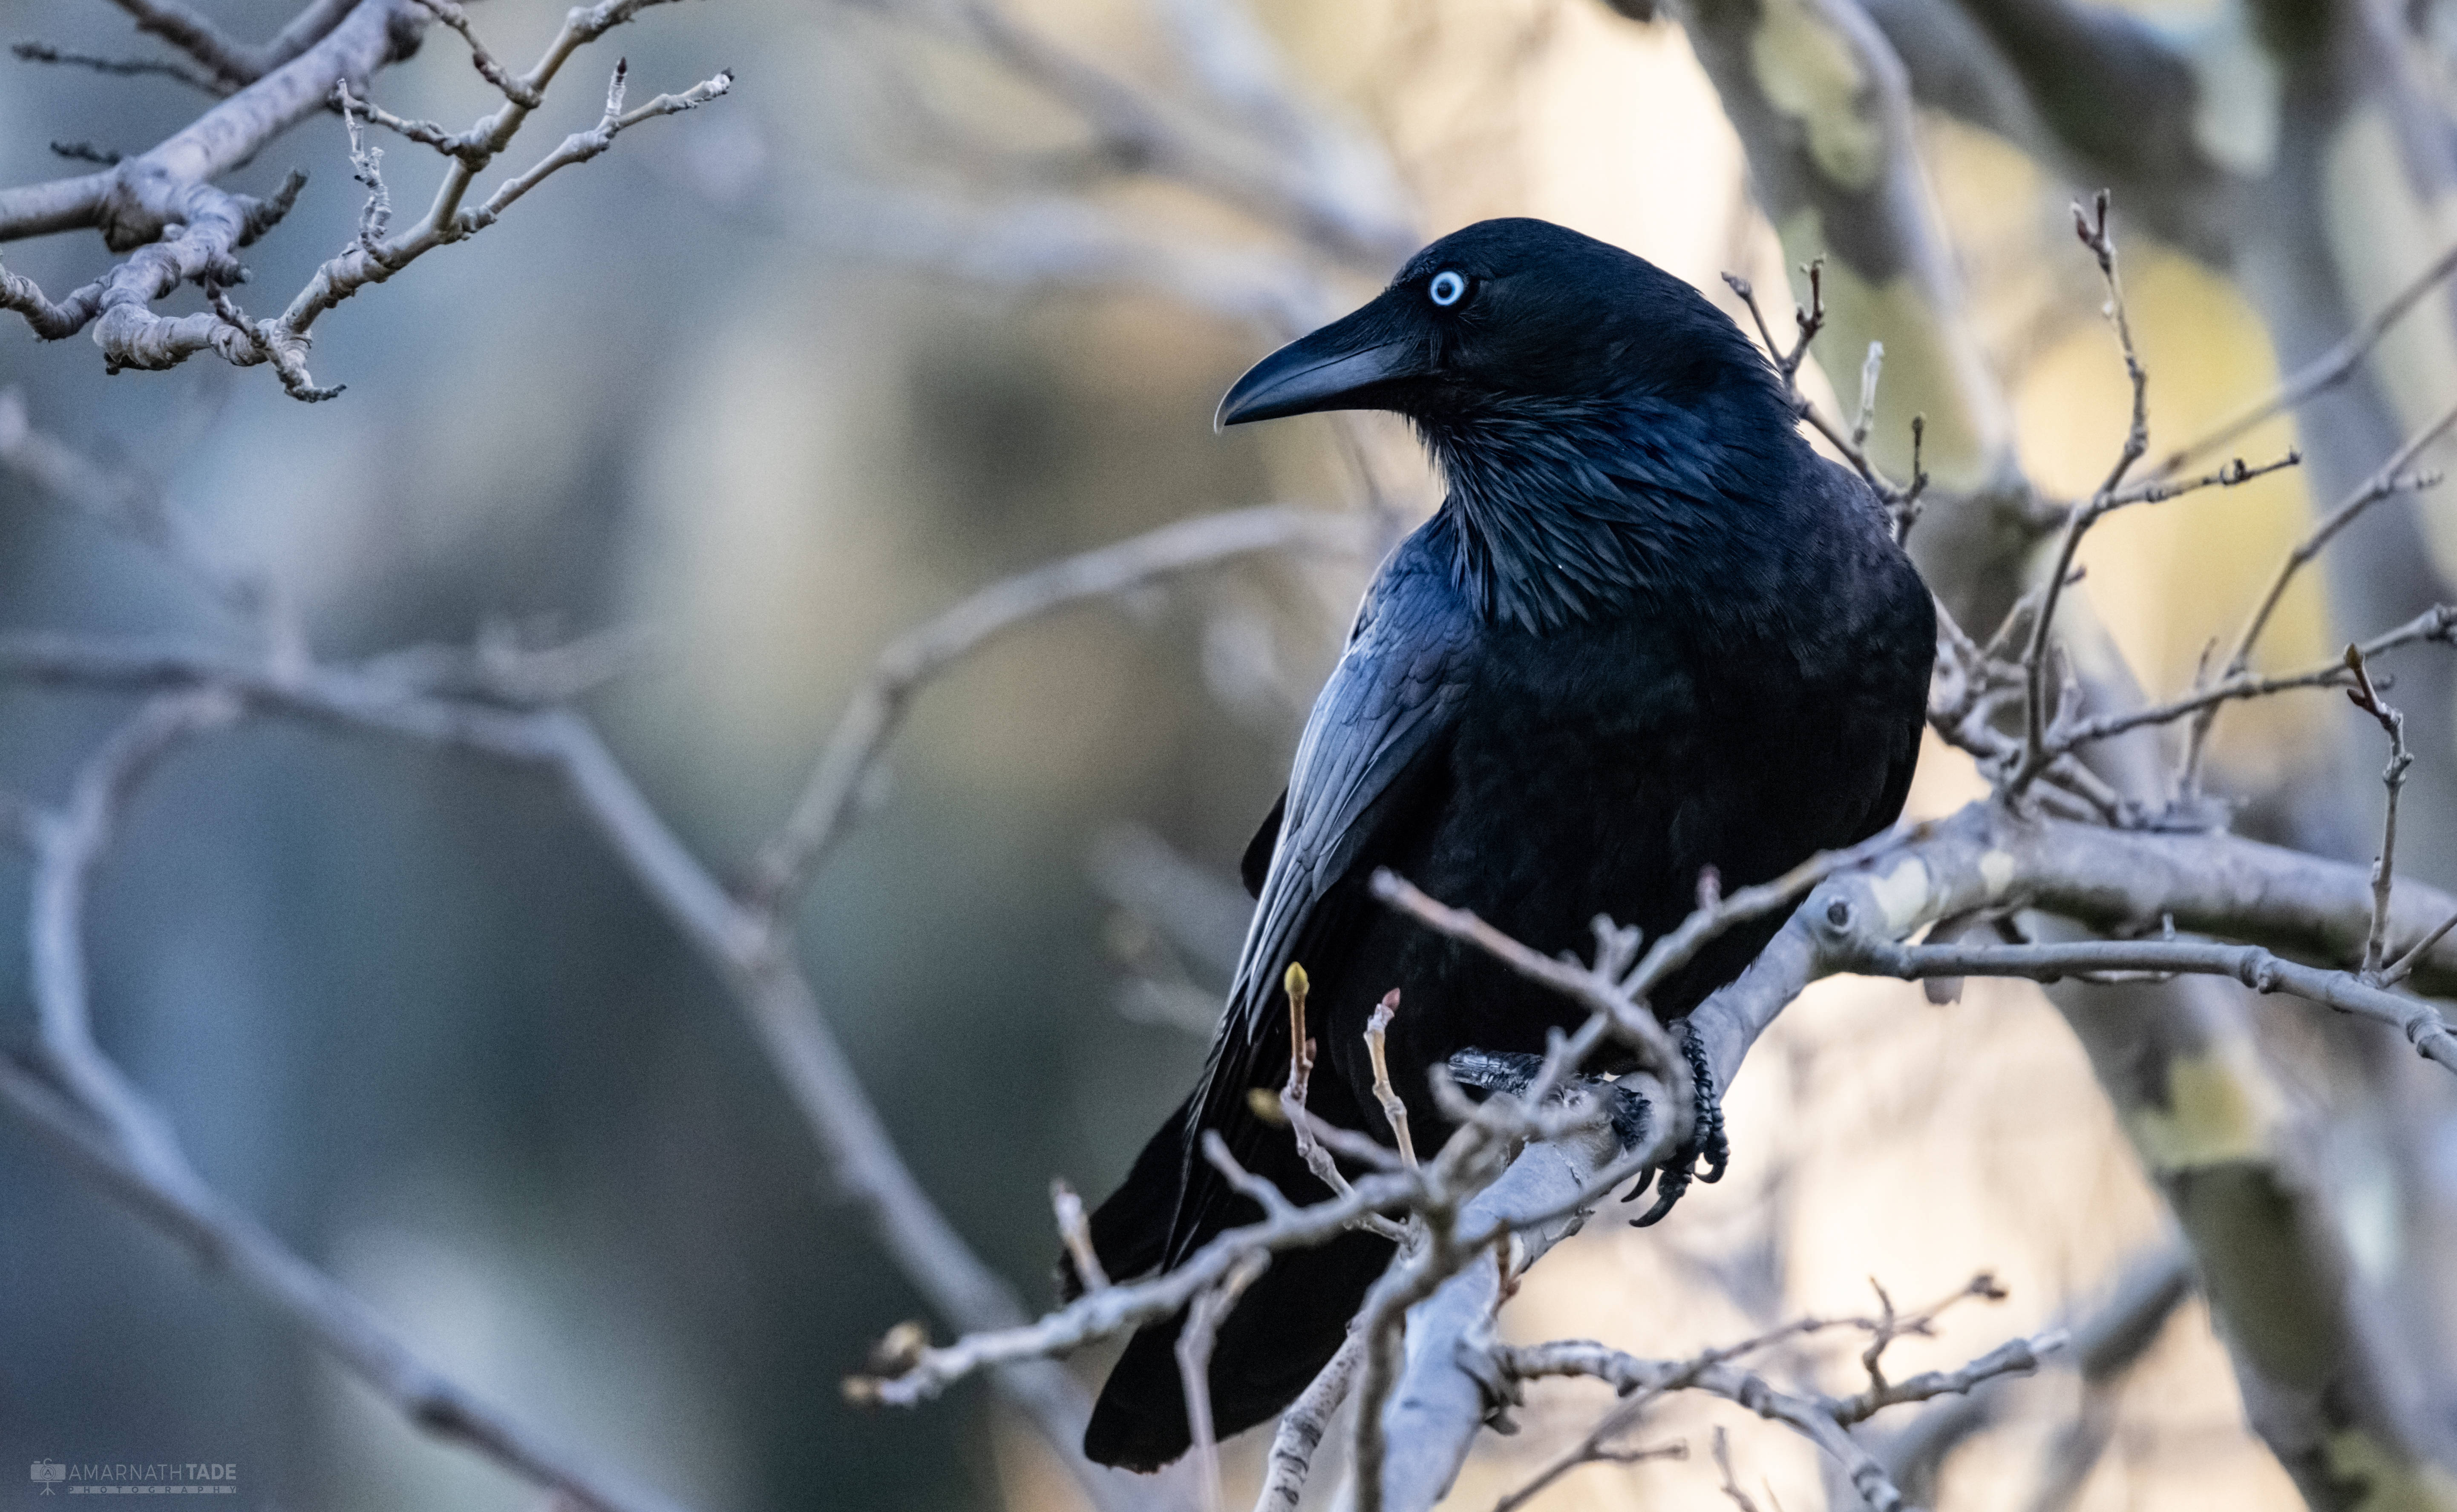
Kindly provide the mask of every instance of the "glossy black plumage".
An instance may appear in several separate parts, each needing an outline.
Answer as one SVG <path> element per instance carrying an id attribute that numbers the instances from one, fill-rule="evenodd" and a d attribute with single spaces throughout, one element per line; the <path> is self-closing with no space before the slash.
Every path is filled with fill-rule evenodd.
<path id="1" fill-rule="evenodd" d="M 1404 994 L 1389 1049 L 1422 1149 L 1444 1136 L 1425 1073 L 1460 1047 L 1528 1052 L 1578 1016 L 1566 1001 L 1372 903 L 1363 887 L 1382 865 L 1543 950 L 1587 950 L 1598 912 L 1658 933 L 1692 908 L 1702 868 L 1742 887 L 1879 830 L 1899 813 L 1916 753 L 1934 634 L 1931 603 L 1866 487 L 1806 445 L 1776 377 L 1731 321 L 1687 286 L 1631 255 L 1539 220 L 1474 225 L 1426 249 L 1368 306 L 1265 359 L 1223 401 L 1224 423 L 1336 407 L 1390 408 L 1411 419 L 1444 472 L 1446 502 L 1383 563 L 1299 746 L 1288 792 L 1249 858 L 1259 907 L 1204 1078 L 1092 1221 L 1095 1244 L 1112 1277 L 1171 1264 L 1225 1228 L 1261 1216 L 1191 1153 L 1197 1130 L 1218 1129 L 1240 1159 L 1301 1201 L 1326 1195 L 1297 1159 L 1290 1135 L 1251 1116 L 1247 1090 L 1281 1084 L 1289 1055 L 1283 969 L 1301 960 L 1313 981 L 1311 1025 L 1323 1055 L 1311 1104 L 1320 1115 L 1388 1141 L 1361 1036 L 1367 1013 L 1392 987 Z M 1226 1435 L 1278 1412 L 1328 1359 L 1390 1250 L 1354 1233 L 1323 1249 L 1280 1255 L 1223 1328 L 1210 1368 L 1215 1419 Z M 1170 1322 L 1143 1330 L 1113 1370 L 1085 1439 L 1092 1459 L 1152 1469 L 1187 1446 Z M 1671 1020 L 1740 970 L 1780 921 L 1725 935 L 1655 996 L 1656 1011 Z"/>

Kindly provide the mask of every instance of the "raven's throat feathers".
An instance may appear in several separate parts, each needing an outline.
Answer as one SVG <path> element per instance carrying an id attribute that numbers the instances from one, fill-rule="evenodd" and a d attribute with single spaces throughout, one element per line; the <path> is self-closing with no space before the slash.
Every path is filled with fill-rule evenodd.
<path id="1" fill-rule="evenodd" d="M 1744 390 L 1706 404 L 1678 404 L 1641 394 L 1597 399 L 1523 398 L 1479 404 L 1474 413 L 1414 420 L 1448 486 L 1442 516 L 1452 541 L 1454 578 L 1480 619 L 1539 634 L 1626 610 L 1634 599 L 1716 595 L 1763 575 L 1749 569 L 1783 554 L 1787 474 L 1807 456 L 1785 414 L 1770 428 L 1763 416 L 1742 414 L 1772 398 Z"/>

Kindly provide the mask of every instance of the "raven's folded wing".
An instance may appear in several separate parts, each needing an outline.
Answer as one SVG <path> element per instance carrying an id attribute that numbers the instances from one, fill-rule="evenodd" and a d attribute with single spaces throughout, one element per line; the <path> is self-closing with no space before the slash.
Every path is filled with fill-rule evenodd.
<path id="1" fill-rule="evenodd" d="M 1247 1094 L 1259 1070 L 1285 1065 L 1288 1032 L 1282 976 L 1310 917 L 1327 893 L 1348 874 L 1373 835 L 1410 769 L 1449 733 L 1465 691 L 1476 636 L 1475 619 L 1451 580 L 1450 563 L 1435 524 L 1411 535 L 1385 563 L 1365 600 L 1345 653 L 1314 705 L 1292 765 L 1290 787 L 1274 815 L 1280 822 L 1226 1011 L 1189 1110 L 1186 1171 L 1167 1259 L 1173 1264 L 1202 1229 L 1204 1213 L 1227 1190 L 1199 1154 L 1202 1130 L 1244 1127 Z"/>

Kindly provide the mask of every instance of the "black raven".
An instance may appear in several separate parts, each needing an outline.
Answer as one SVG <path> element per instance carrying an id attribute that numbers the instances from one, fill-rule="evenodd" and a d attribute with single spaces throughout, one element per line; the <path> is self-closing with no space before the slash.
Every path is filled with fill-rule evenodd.
<path id="1" fill-rule="evenodd" d="M 1916 758 L 1935 637 L 1932 602 L 1867 486 L 1807 446 L 1777 374 L 1729 318 L 1683 282 L 1624 251 L 1538 219 L 1472 225 L 1422 250 L 1376 299 L 1262 360 L 1228 391 L 1221 425 L 1349 407 L 1394 411 L 1413 422 L 1446 480 L 1444 504 L 1382 563 L 1302 737 L 1287 791 L 1248 851 L 1246 877 L 1259 903 L 1203 1078 L 1090 1223 L 1106 1272 L 1124 1278 L 1175 1263 L 1225 1228 L 1260 1217 L 1196 1153 L 1201 1131 L 1218 1130 L 1237 1157 L 1301 1201 L 1329 1195 L 1297 1157 L 1291 1134 L 1254 1116 L 1247 1093 L 1283 1082 L 1290 1054 L 1283 973 L 1292 960 L 1311 973 L 1310 1027 L 1328 1069 L 1311 1083 L 1314 1113 L 1389 1141 L 1361 1032 L 1386 991 L 1403 991 L 1388 1055 L 1419 1142 L 1444 1135 L 1426 1074 L 1460 1048 L 1530 1052 L 1582 1015 L 1566 1000 L 1372 902 L 1366 879 L 1385 866 L 1543 951 L 1588 947 L 1598 912 L 1659 933 L 1694 908 L 1703 870 L 1742 887 L 1878 831 L 1900 812 Z M 1392 1247 L 1353 1232 L 1319 1249 L 1280 1254 L 1221 1328 L 1209 1371 L 1217 1430 L 1231 1434 L 1281 1410 L 1332 1354 Z M 1084 1441 L 1092 1460 L 1149 1471 L 1189 1445 L 1169 1320 L 1138 1332 L 1110 1375 Z M 1667 1022 L 1738 973 L 1780 921 L 1728 932 L 1653 996 Z"/>

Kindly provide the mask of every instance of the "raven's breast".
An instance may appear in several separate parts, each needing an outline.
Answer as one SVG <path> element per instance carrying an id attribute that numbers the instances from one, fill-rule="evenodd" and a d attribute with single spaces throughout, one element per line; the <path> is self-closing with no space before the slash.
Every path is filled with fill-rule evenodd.
<path id="1" fill-rule="evenodd" d="M 1468 908 L 1538 950 L 1591 953 L 1596 914 L 1639 927 L 1651 938 L 1674 927 L 1695 907 L 1702 873 L 1710 867 L 1725 890 L 1772 878 L 1818 850 L 1850 844 L 1892 821 L 1917 744 L 1922 684 L 1908 678 L 1814 677 L 1778 642 L 1696 634 L 1696 627 L 1636 620 L 1558 635 L 1501 641 L 1481 669 L 1462 721 L 1377 859 L 1443 901 Z M 1476 951 L 1379 912 L 1357 922 L 1332 990 L 1332 1062 L 1353 1080 L 1371 1075 L 1351 1029 L 1392 986 L 1403 991 L 1392 1047 L 1394 1064 L 1426 1068 L 1464 1046 L 1540 1052 L 1547 1029 L 1576 1025 L 1577 1007 Z M 1656 995 L 1658 1016 L 1674 1018 L 1738 971 L 1780 925 L 1779 917 L 1724 935 Z M 1414 1107 L 1432 1112 L 1421 1087 L 1399 1087 Z"/>

